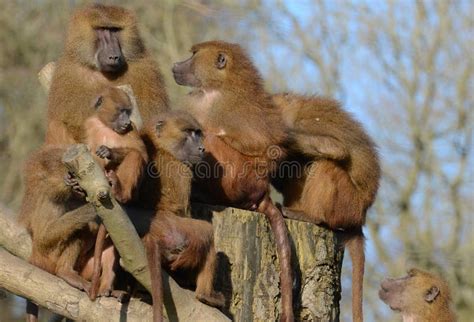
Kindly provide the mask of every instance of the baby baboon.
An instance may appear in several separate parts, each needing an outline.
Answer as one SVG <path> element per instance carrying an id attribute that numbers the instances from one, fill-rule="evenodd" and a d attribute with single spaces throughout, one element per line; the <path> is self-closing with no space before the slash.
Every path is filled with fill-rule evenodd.
<path id="1" fill-rule="evenodd" d="M 132 200 L 138 192 L 138 187 L 141 181 L 146 165 L 148 158 L 145 146 L 135 126 L 130 119 L 133 109 L 128 95 L 123 91 L 117 88 L 109 87 L 103 91 L 95 101 L 94 106 L 96 113 L 85 121 L 85 142 L 94 154 L 98 155 L 98 160 L 112 184 L 112 189 L 114 197 L 121 203 L 126 203 Z"/>
<path id="2" fill-rule="evenodd" d="M 448 322 L 452 322 L 456 320 L 455 314 L 452 310 L 451 306 L 451 294 L 447 283 L 439 277 L 431 273 L 418 269 L 412 269 L 408 271 L 408 275 L 397 279 L 388 278 L 382 281 L 379 293 L 379 298 L 392 308 L 391 309 L 401 313 L 404 322 L 423 322 L 427 321 Z"/>
<path id="3" fill-rule="evenodd" d="M 133 109 L 129 96 L 123 90 L 113 87 L 107 87 L 94 102 L 95 113 L 85 121 L 85 142 L 96 155 L 98 161 L 112 185 L 113 196 L 121 203 L 126 203 L 137 197 L 138 190 L 148 158 L 144 144 L 131 120 Z M 115 275 L 109 270 L 105 270 L 99 280 L 102 256 L 111 256 L 115 253 L 113 249 L 108 249 L 104 254 L 102 249 L 106 236 L 105 228 L 101 223 L 97 236 L 94 260 L 94 271 L 92 275 L 92 285 L 90 293 L 90 297 L 93 301 L 97 295 L 106 295 L 111 294 Z M 118 263 L 110 263 L 114 268 Z"/>
<path id="4" fill-rule="evenodd" d="M 193 198 L 202 202 L 231 206 L 262 212 L 267 216 L 275 236 L 280 264 L 280 272 L 282 299 L 281 321 L 293 321 L 291 252 L 287 229 L 281 213 L 274 205 L 269 195 L 270 174 L 275 169 L 276 163 L 283 155 L 281 146 L 286 137 L 281 116 L 266 93 L 259 73 L 240 46 L 220 41 L 211 41 L 192 46 L 193 56 L 185 61 L 174 64 L 173 71 L 175 80 L 178 84 L 193 87 L 192 92 L 187 95 L 185 105 L 202 125 L 205 133 L 204 143 L 207 153 L 205 158 L 206 176 L 196 171 L 196 180 L 193 186 Z"/>
<path id="5" fill-rule="evenodd" d="M 135 94 L 141 115 L 145 121 L 149 120 L 152 116 L 168 109 L 168 100 L 161 74 L 157 65 L 147 51 L 139 34 L 136 18 L 132 12 L 120 7 L 95 4 L 76 11 L 71 18 L 64 53 L 58 62 L 52 81 L 48 101 L 48 124 L 46 136 L 46 144 L 63 144 L 81 142 L 84 132 L 84 121 L 95 112 L 87 107 L 83 102 L 90 102 L 102 92 L 105 87 L 129 84 Z"/>
<path id="6" fill-rule="evenodd" d="M 353 321 L 359 322 L 363 320 L 362 304 L 364 267 L 365 259 L 362 227 L 365 223 L 367 209 L 373 204 L 378 189 L 381 172 L 375 145 L 359 123 L 340 107 L 339 103 L 331 99 L 290 94 L 273 95 L 273 101 L 279 109 L 289 133 L 288 148 L 288 158 L 280 164 L 278 173 L 272 180 L 273 185 L 284 195 L 283 212 L 286 217 L 325 225 L 334 230 L 342 231 L 352 260 L 352 295 Z"/>

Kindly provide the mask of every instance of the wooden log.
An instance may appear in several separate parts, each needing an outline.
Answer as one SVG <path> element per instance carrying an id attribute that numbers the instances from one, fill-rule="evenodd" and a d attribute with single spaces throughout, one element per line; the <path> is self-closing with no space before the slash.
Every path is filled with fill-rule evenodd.
<path id="1" fill-rule="evenodd" d="M 215 245 L 219 260 L 217 282 L 216 284 L 228 299 L 226 313 L 235 321 L 278 321 L 280 312 L 279 263 L 270 227 L 262 214 L 236 209 L 193 204 L 193 217 L 204 218 L 212 221 L 214 228 Z M 340 275 L 344 250 L 339 246 L 334 232 L 312 224 L 291 220 L 286 220 L 292 244 L 293 258 L 295 310 L 295 318 L 300 321 L 339 321 L 339 305 L 341 286 Z"/>

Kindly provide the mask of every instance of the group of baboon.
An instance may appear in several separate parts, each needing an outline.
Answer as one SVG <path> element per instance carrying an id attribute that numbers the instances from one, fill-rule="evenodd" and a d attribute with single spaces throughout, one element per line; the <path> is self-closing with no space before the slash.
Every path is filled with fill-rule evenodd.
<path id="1" fill-rule="evenodd" d="M 196 298 L 207 304 L 221 308 L 225 303 L 224 296 L 213 289 L 216 261 L 212 225 L 206 221 L 189 217 L 190 200 L 257 211 L 267 216 L 274 234 L 280 265 L 281 321 L 294 321 L 291 260 L 291 249 L 284 217 L 326 226 L 341 235 L 352 259 L 353 270 L 352 303 L 353 321 L 362 321 L 362 293 L 365 257 L 363 230 L 367 211 L 376 198 L 381 172 L 375 145 L 359 123 L 330 98 L 292 94 L 270 94 L 265 91 L 260 74 L 246 53 L 239 45 L 216 40 L 193 45 L 190 59 L 173 64 L 172 71 L 176 84 L 193 88 L 179 105 L 171 108 L 159 68 L 144 45 L 133 13 L 121 7 L 94 5 L 75 11 L 71 18 L 64 52 L 57 63 L 49 93 L 45 144 L 28 159 L 25 170 L 26 190 L 20 216 L 32 238 L 33 248 L 30 262 L 84 291 L 94 300 L 97 296 L 114 296 L 123 301 L 127 296 L 124 290 L 116 288 L 115 282 L 120 270 L 118 254 L 97 217 L 93 206 L 86 201 L 86 194 L 73 174 L 68 172 L 60 159 L 70 144 L 86 143 L 109 180 L 113 196 L 123 205 L 153 209 L 153 216 L 132 218 L 145 247 L 151 274 L 154 321 L 162 321 L 162 302 L 161 267 L 169 271 L 190 270 L 195 272 Z M 412 270 L 407 278 L 383 281 L 380 296 L 392 309 L 401 311 L 409 319 L 425 311 L 437 317 L 425 321 L 451 321 L 448 288 L 442 281 L 425 272 Z M 204 161 L 212 171 L 206 176 L 193 176 L 193 166 Z M 275 205 L 269 194 L 270 184 L 283 194 L 283 206 Z M 280 166 L 285 161 L 296 162 L 304 171 L 296 175 Z M 37 321 L 38 306 L 28 301 L 27 310 L 28 321 Z M 116 86 L 126 84 L 131 85 L 138 107 L 136 111 L 129 94 Z M 153 164 L 153 176 L 149 172 L 149 164 Z M 277 146 L 279 153 L 268 153 Z M 233 167 L 219 167 L 222 163 Z"/>

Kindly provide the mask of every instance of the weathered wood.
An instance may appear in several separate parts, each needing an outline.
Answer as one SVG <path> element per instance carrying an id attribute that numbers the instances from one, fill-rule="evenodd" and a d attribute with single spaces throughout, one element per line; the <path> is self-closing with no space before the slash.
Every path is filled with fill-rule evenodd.
<path id="1" fill-rule="evenodd" d="M 116 299 L 110 298 L 100 298 L 93 302 L 91 302 L 85 293 L 70 286 L 61 279 L 54 276 L 32 265 L 0 248 L 0 286 L 10 292 L 30 299 L 42 306 L 56 313 L 71 319 L 83 321 L 121 321 L 125 316 L 127 321 L 134 322 L 151 321 L 152 316 L 150 305 L 134 299 L 126 305 L 121 305 Z"/>
<path id="2" fill-rule="evenodd" d="M 217 284 L 228 300 L 227 313 L 234 321 L 277 321 L 279 317 L 280 299 L 278 258 L 270 227 L 263 215 L 233 208 L 212 207 L 204 205 L 193 205 L 193 216 L 213 220 L 215 244 L 219 260 Z M 340 273 L 343 255 L 343 249 L 338 246 L 334 233 L 318 226 L 292 220 L 286 220 L 290 233 L 290 239 L 293 245 L 293 267 L 296 282 L 294 288 L 295 302 L 295 317 L 301 321 L 338 321 L 341 284 L 340 283 Z"/>
<path id="3" fill-rule="evenodd" d="M 49 90 L 54 72 L 56 68 L 56 63 L 54 62 L 50 62 L 44 66 L 40 71 L 38 74 L 38 78 L 40 83 L 45 91 L 49 93 Z"/>
<path id="4" fill-rule="evenodd" d="M 28 259 L 30 257 L 32 244 L 30 236 L 25 228 L 19 226 L 16 220 L 16 216 L 8 209 L 4 206 L 0 204 L 0 246 L 4 248 L 13 254 L 20 257 L 24 259 Z"/>

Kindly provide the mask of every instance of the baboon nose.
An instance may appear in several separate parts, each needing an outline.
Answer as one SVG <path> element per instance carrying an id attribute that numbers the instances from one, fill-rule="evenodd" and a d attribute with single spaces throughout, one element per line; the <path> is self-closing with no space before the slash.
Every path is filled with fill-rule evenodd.
<path id="1" fill-rule="evenodd" d="M 117 64 L 119 62 L 120 58 L 120 56 L 109 56 L 108 59 L 109 57 L 109 62 L 113 64 Z"/>

